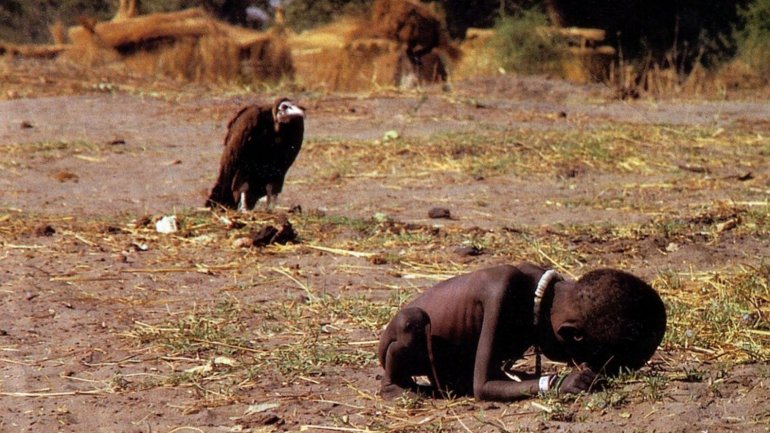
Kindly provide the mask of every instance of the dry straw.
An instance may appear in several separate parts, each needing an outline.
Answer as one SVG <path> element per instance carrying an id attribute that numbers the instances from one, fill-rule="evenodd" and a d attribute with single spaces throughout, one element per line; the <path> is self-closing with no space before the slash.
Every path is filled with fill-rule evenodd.
<path id="1" fill-rule="evenodd" d="M 200 9 L 190 9 L 184 11 L 154 14 L 73 27 L 68 30 L 72 46 L 66 56 L 71 60 L 91 65 L 120 61 L 124 63 L 131 69 L 146 74 L 162 74 L 176 78 L 203 82 L 234 81 L 252 82 L 275 81 L 293 74 L 292 60 L 281 29 L 267 32 L 257 32 L 235 27 L 216 20 Z"/>

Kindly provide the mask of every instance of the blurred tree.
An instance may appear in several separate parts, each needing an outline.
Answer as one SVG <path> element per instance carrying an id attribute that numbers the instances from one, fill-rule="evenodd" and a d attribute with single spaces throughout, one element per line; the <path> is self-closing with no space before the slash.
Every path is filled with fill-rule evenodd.
<path id="1" fill-rule="evenodd" d="M 200 7 L 212 14 L 214 16 L 228 22 L 248 27 L 254 27 L 254 22 L 248 17 L 247 9 L 256 7 L 267 14 L 268 18 L 272 18 L 274 14 L 274 8 L 279 2 L 275 0 L 142 0 L 142 6 L 141 10 L 143 13 L 162 12 L 177 10 L 194 7 Z"/>
<path id="2" fill-rule="evenodd" d="M 767 81 L 770 76 L 770 56 L 767 55 L 770 50 L 770 0 L 753 0 L 750 4 L 739 10 L 739 14 L 742 19 L 741 25 L 735 30 L 735 37 L 740 58 L 756 71 L 762 77 Z"/>
<path id="3" fill-rule="evenodd" d="M 722 56 L 733 54 L 735 46 L 729 36 L 738 21 L 738 6 L 747 4 L 749 0 L 716 0 L 705 2 L 698 0 L 588 0 L 581 1 L 566 0 L 546 0 L 551 20 L 563 26 L 592 27 L 607 30 L 610 44 L 621 48 L 627 57 L 650 56 L 654 59 L 673 61 L 685 68 L 697 58 L 707 64 L 717 62 Z"/>
<path id="4" fill-rule="evenodd" d="M 543 6 L 543 0 L 464 0 L 460 1 L 452 0 L 438 0 L 441 6 L 445 12 L 448 30 L 452 38 L 464 38 L 468 28 L 475 27 L 488 28 L 494 26 L 497 20 L 504 16 Z"/>
<path id="5" fill-rule="evenodd" d="M 367 13 L 373 1 L 371 0 L 290 0 L 288 1 L 282 1 L 286 9 L 286 19 L 288 26 L 298 31 L 327 23 L 338 17 L 343 15 Z"/>
<path id="6" fill-rule="evenodd" d="M 490 42 L 498 55 L 499 63 L 505 70 L 529 74 L 553 73 L 558 74 L 562 72 L 562 63 L 565 53 L 566 42 L 555 33 L 538 31 L 537 28 L 549 25 L 548 19 L 544 12 L 537 9 L 525 9 L 513 15 L 504 17 L 497 21 L 495 27 L 495 35 Z"/>
<path id="7" fill-rule="evenodd" d="M 73 25 L 79 15 L 87 16 L 99 19 L 109 19 L 114 12 L 115 5 L 109 0 L 3 0 L 0 4 L 0 22 L 4 23 L 0 28 L 0 39 L 18 43 L 42 43 L 52 41 L 48 26 L 58 20 L 67 25 Z"/>

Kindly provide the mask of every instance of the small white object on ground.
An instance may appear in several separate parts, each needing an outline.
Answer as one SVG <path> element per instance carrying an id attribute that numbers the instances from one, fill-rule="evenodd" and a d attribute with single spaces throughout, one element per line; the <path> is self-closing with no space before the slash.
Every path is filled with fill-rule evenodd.
<path id="1" fill-rule="evenodd" d="M 175 214 L 170 216 L 165 216 L 156 222 L 156 231 L 159 233 L 168 234 L 176 232 L 178 230 L 177 223 Z"/>

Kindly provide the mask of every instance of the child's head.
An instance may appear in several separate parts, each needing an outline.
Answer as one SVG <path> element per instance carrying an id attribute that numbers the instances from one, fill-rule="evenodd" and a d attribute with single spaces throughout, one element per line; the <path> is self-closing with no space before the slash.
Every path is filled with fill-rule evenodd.
<path id="1" fill-rule="evenodd" d="M 563 319 L 552 325 L 571 360 L 578 364 L 586 361 L 595 371 L 602 371 L 606 374 L 615 374 L 622 368 L 638 369 L 650 359 L 663 338 L 666 325 L 666 313 L 662 300 L 652 287 L 633 275 L 612 269 L 601 269 L 587 273 L 568 289 L 558 307 L 561 311 L 558 315 Z"/>

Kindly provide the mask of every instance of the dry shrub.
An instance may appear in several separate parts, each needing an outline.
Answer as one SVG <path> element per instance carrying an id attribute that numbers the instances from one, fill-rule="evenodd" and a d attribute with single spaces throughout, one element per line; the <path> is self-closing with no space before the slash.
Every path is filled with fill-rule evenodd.
<path id="1" fill-rule="evenodd" d="M 128 51 L 132 45 L 165 37 L 201 36 L 215 30 L 217 23 L 201 9 L 190 9 L 184 11 L 164 13 L 159 13 L 132 18 L 117 22 L 100 22 L 95 25 L 92 32 L 82 26 L 71 27 L 69 31 L 70 39 L 75 43 L 81 39 L 83 33 L 89 33 L 96 34 L 101 41 L 107 46 Z"/>
<path id="2" fill-rule="evenodd" d="M 371 17 L 368 23 L 359 29 L 360 37 L 369 38 L 382 38 L 396 41 L 407 45 L 407 49 L 416 53 L 424 51 L 426 52 L 434 48 L 448 45 L 448 34 L 443 27 L 443 20 L 435 11 L 420 3 L 410 0 L 376 0 L 372 7 Z"/>
<path id="3" fill-rule="evenodd" d="M 138 15 L 138 9 L 137 0 L 119 0 L 118 10 L 112 20 L 115 21 L 122 21 L 134 17 Z"/>
<path id="4" fill-rule="evenodd" d="M 68 37 L 72 43 L 72 47 L 64 53 L 64 58 L 73 62 L 81 64 L 89 67 L 114 62 L 120 59 L 119 53 L 103 40 L 98 33 L 95 33 L 84 27 L 71 27 L 68 32 Z"/>
<path id="5" fill-rule="evenodd" d="M 311 54 L 324 49 L 340 49 L 347 43 L 355 38 L 359 28 L 362 24 L 360 19 L 349 17 L 345 17 L 330 24 L 312 29 L 298 34 L 290 34 L 288 37 L 288 42 L 295 56 L 301 57 L 305 54 Z M 299 59 L 296 63 L 300 63 Z"/>
<path id="6" fill-rule="evenodd" d="M 577 83 L 604 82 L 609 82 L 613 72 L 615 60 L 615 55 L 614 51 L 611 47 L 583 48 L 572 47 L 567 52 L 562 60 L 562 73 L 565 79 Z"/>
<path id="7" fill-rule="evenodd" d="M 449 61 L 459 58 L 459 50 L 450 44 L 443 18 L 430 8 L 412 0 L 376 0 L 373 5 L 370 17 L 364 19 L 346 18 L 326 26 L 291 37 L 290 42 L 298 76 L 308 86 L 347 91 L 359 90 L 379 86 L 422 84 L 447 80 Z"/>
<path id="8" fill-rule="evenodd" d="M 422 62 L 432 63 L 439 57 L 445 62 L 460 59 L 461 52 L 458 47 L 451 42 L 446 25 L 446 17 L 431 7 L 414 0 L 376 0 L 372 6 L 371 20 L 359 31 L 366 37 L 389 39 L 406 45 L 406 54 L 411 59 L 420 59 L 415 66 L 420 67 Z M 436 70 L 435 65 L 429 65 L 425 71 L 418 71 L 418 75 L 426 76 L 431 75 L 430 70 Z M 431 54 L 434 60 L 422 58 Z"/>
<path id="9" fill-rule="evenodd" d="M 724 70 L 716 71 L 709 70 L 700 63 L 696 63 L 690 71 L 686 72 L 669 66 L 653 63 L 641 68 L 631 65 L 617 66 L 610 82 L 612 86 L 618 89 L 619 95 L 623 98 L 645 95 L 658 97 L 673 96 L 685 96 L 692 97 L 722 95 L 725 90 L 734 90 L 739 89 L 741 85 L 733 85 L 729 82 L 746 83 L 747 76 L 740 73 L 734 76 L 726 75 Z"/>
<path id="10" fill-rule="evenodd" d="M 200 9 L 192 9 L 178 12 L 160 13 L 96 24 L 91 30 L 82 26 L 71 28 L 69 33 L 75 47 L 70 58 L 91 65 L 95 63 L 120 60 L 131 69 L 146 74 L 162 74 L 181 79 L 210 82 L 239 80 L 256 82 L 266 80 L 277 80 L 284 76 L 293 74 L 291 55 L 279 31 L 262 33 L 231 26 L 213 19 Z"/>
<path id="11" fill-rule="evenodd" d="M 53 42 L 58 45 L 61 44 L 65 44 L 68 40 L 67 36 L 67 32 L 66 28 L 60 20 L 56 20 L 53 24 L 49 26 L 49 31 L 51 35 Z"/>
<path id="12" fill-rule="evenodd" d="M 489 29 L 468 28 L 466 32 L 466 37 L 461 44 L 459 48 L 462 53 L 462 59 L 457 65 L 453 72 L 453 76 L 458 79 L 463 79 L 483 75 L 492 75 L 501 72 L 502 65 L 500 58 L 496 55 L 496 51 L 490 42 L 495 37 L 495 30 Z"/>
<path id="13" fill-rule="evenodd" d="M 716 74 L 715 79 L 719 86 L 727 90 L 753 89 L 761 87 L 765 84 L 765 79 L 753 68 L 743 60 L 734 60 L 722 66 Z"/>
<path id="14" fill-rule="evenodd" d="M 354 40 L 354 36 L 361 24 L 360 20 L 348 17 L 330 24 L 300 33 L 289 36 L 288 43 L 291 48 L 293 63 L 296 70 L 296 75 L 304 86 L 317 88 L 336 89 L 337 83 L 348 84 L 338 77 L 350 74 L 345 72 L 352 62 L 347 52 L 349 41 Z M 346 85 L 344 90 L 350 90 L 362 88 L 351 85 Z"/>
<path id="15" fill-rule="evenodd" d="M 383 86 L 395 84 L 398 77 L 399 55 L 397 43 L 386 39 L 358 39 L 346 45 L 340 54 L 333 78 L 332 85 L 334 89 L 351 91 L 378 85 Z"/>
<path id="16" fill-rule="evenodd" d="M 399 55 L 397 42 L 384 39 L 358 39 L 337 47 L 324 44 L 317 49 L 293 50 L 293 55 L 297 69 L 297 75 L 304 86 L 329 90 L 352 91 L 370 88 L 374 86 L 386 86 L 393 85 L 395 81 Z"/>
<path id="17" fill-rule="evenodd" d="M 68 50 L 70 46 L 61 44 L 48 45 L 28 44 L 12 44 L 0 42 L 0 56 L 6 55 L 15 57 L 34 58 L 52 59 L 57 57 Z"/>
<path id="18" fill-rule="evenodd" d="M 283 78 L 293 79 L 295 74 L 295 70 L 291 51 L 283 36 L 277 32 L 269 32 L 270 37 L 256 41 L 250 45 L 241 55 L 241 71 L 242 77 L 254 77 L 254 81 L 278 81 Z"/>
<path id="19" fill-rule="evenodd" d="M 143 43 L 132 46 L 130 52 L 125 53 L 122 57 L 122 61 L 132 70 L 148 75 L 159 73 L 177 79 L 212 82 L 233 80 L 239 78 L 239 47 L 229 38 L 222 34 L 210 34 L 201 36 L 185 36 L 147 41 Z"/>

